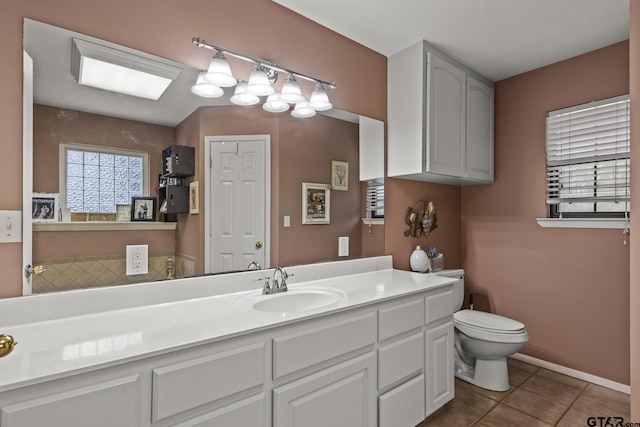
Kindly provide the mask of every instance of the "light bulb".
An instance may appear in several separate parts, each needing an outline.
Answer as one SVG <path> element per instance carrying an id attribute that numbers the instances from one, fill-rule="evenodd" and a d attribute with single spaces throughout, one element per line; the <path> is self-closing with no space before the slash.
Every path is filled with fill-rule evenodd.
<path id="1" fill-rule="evenodd" d="M 316 111 L 309 106 L 309 102 L 304 101 L 296 104 L 293 111 L 291 113 L 292 116 L 298 118 L 308 118 L 312 117 L 316 115 Z"/>
<path id="2" fill-rule="evenodd" d="M 247 87 L 247 82 L 239 82 L 236 87 L 234 95 L 230 99 L 231 102 L 237 105 L 253 105 L 259 103 L 259 97 L 253 94 L 247 93 L 246 89 Z"/>
<path id="3" fill-rule="evenodd" d="M 204 76 L 206 72 L 200 72 L 197 79 L 196 83 L 191 87 L 191 91 L 195 94 L 202 97 L 211 98 L 217 98 L 223 95 L 224 91 L 219 87 L 209 83 L 205 81 Z"/>
<path id="4" fill-rule="evenodd" d="M 290 108 L 288 103 L 280 100 L 279 97 L 280 93 L 276 91 L 271 95 L 269 95 L 265 103 L 263 104 L 263 108 L 265 111 L 277 113 L 286 111 Z"/>
<path id="5" fill-rule="evenodd" d="M 283 85 L 281 93 L 279 98 L 283 101 L 289 103 L 296 103 L 306 101 L 302 94 L 299 84 L 293 74 L 290 74 L 285 81 Z"/>
<path id="6" fill-rule="evenodd" d="M 331 109 L 333 106 L 329 101 L 328 96 L 325 90 L 323 85 L 318 82 L 312 93 L 309 103 L 310 107 L 317 111 L 323 111 Z"/>
<path id="7" fill-rule="evenodd" d="M 208 82 L 219 87 L 230 87 L 235 85 L 237 81 L 233 76 L 231 72 L 230 66 L 226 58 L 222 52 L 219 52 L 211 59 L 207 73 L 204 75 L 204 79 Z"/>

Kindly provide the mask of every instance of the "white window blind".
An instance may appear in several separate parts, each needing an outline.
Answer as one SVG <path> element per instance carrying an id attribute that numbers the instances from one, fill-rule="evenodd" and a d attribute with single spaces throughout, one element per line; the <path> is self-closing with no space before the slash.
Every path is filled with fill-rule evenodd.
<path id="1" fill-rule="evenodd" d="M 629 161 L 630 155 L 629 98 L 627 94 L 617 97 L 603 100 L 548 113 L 546 123 L 547 187 L 546 203 L 551 206 L 551 216 L 558 217 L 575 215 L 614 216 L 629 212 Z"/>
<path id="2" fill-rule="evenodd" d="M 384 218 L 384 184 L 377 182 L 367 182 L 366 205 L 366 212 L 367 218 Z"/>

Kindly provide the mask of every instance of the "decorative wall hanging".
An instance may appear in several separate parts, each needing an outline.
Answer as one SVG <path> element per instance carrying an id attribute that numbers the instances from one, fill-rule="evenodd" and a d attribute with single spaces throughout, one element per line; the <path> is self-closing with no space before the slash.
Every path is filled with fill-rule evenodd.
<path id="1" fill-rule="evenodd" d="M 349 167 L 349 163 L 347 162 L 332 160 L 331 171 L 331 180 L 332 190 L 344 191 L 348 191 Z"/>
<path id="2" fill-rule="evenodd" d="M 190 214 L 199 214 L 199 181 L 194 181 L 189 184 L 189 210 Z"/>
<path id="3" fill-rule="evenodd" d="M 321 184 L 302 182 L 302 224 L 330 224 L 330 184 Z"/>
<path id="4" fill-rule="evenodd" d="M 429 201 L 420 200 L 412 207 L 407 208 L 406 223 L 410 228 L 403 233 L 407 237 L 418 237 L 422 235 L 428 235 L 429 233 L 437 228 L 437 219 L 436 210 L 433 202 Z"/>

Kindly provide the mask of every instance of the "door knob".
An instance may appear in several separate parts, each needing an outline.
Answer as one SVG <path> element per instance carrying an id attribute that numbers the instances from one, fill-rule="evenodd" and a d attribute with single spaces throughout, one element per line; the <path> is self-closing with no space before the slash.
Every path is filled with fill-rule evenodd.
<path id="1" fill-rule="evenodd" d="M 262 248 L 263 244 L 261 241 L 257 241 L 255 245 L 256 249 L 258 249 Z"/>
<path id="2" fill-rule="evenodd" d="M 17 343 L 13 338 L 12 336 L 3 334 L 0 334 L 0 358 L 5 356 L 12 352 L 12 351 Z"/>
<path id="3" fill-rule="evenodd" d="M 32 274 L 37 275 L 39 275 L 43 273 L 43 272 L 47 270 L 42 266 L 41 265 L 35 266 L 27 265 L 25 268 L 25 277 L 29 278 Z"/>

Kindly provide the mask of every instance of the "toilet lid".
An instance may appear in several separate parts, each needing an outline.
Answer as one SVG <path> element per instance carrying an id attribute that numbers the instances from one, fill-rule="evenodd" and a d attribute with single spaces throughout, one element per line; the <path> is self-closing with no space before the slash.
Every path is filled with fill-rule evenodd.
<path id="1" fill-rule="evenodd" d="M 503 333 L 519 333 L 526 327 L 521 322 L 498 315 L 481 311 L 471 310 L 462 310 L 454 313 L 454 319 L 456 323 L 463 324 L 471 327 L 476 328 L 494 331 L 499 331 Z"/>

